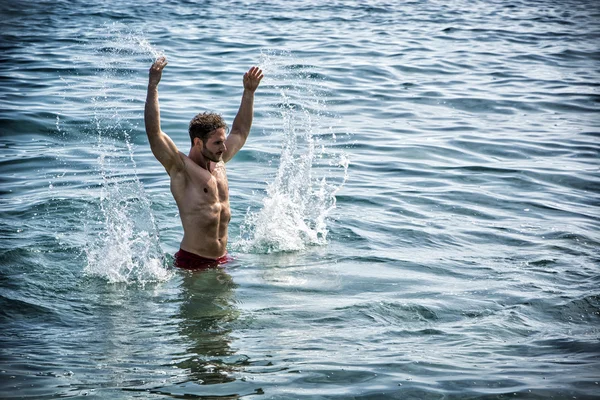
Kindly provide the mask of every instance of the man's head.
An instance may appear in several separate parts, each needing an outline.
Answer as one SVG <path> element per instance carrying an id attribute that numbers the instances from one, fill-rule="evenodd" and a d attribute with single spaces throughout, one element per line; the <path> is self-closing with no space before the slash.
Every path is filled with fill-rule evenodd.
<path id="1" fill-rule="evenodd" d="M 212 161 L 217 162 L 221 161 L 223 152 L 226 151 L 225 144 L 227 125 L 219 114 L 206 112 L 196 115 L 191 121 L 189 127 L 189 133 L 192 147 L 197 146 L 201 147 L 201 151 L 204 157 Z"/>

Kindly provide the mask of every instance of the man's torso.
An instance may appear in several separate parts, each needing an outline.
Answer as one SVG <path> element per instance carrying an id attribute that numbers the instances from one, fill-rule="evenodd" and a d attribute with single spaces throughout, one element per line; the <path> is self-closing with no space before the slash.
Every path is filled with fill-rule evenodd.
<path id="1" fill-rule="evenodd" d="M 211 161 L 212 173 L 200 167 L 188 157 L 181 153 L 185 166 L 184 170 L 171 176 L 171 191 L 177 203 L 184 231 L 184 235 L 181 245 L 181 249 L 204 257 L 217 259 L 226 253 L 228 224 L 231 216 L 228 192 L 228 184 L 224 162 L 215 163 Z"/>

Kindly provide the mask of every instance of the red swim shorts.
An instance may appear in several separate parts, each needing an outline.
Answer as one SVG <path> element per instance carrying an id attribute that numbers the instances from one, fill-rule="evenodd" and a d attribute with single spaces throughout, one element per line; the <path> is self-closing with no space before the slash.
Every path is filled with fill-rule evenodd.
<path id="1" fill-rule="evenodd" d="M 174 265 L 179 268 L 193 271 L 200 270 L 217 267 L 228 262 L 233 259 L 233 258 L 226 253 L 225 255 L 217 259 L 206 258 L 190 252 L 180 249 L 174 256 L 175 260 Z"/>

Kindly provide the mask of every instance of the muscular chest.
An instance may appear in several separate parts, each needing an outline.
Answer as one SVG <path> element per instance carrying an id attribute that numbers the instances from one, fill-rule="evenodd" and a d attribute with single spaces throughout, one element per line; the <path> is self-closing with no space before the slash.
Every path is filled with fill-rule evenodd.
<path id="1" fill-rule="evenodd" d="M 228 206 L 228 201 L 229 197 L 227 176 L 224 164 L 219 164 L 210 173 L 206 170 L 192 163 L 186 167 L 186 174 L 176 179 L 172 179 L 171 189 L 175 198 L 180 205 L 187 209 L 192 208 L 192 209 L 206 207 L 214 208 L 215 207 Z"/>
<path id="2" fill-rule="evenodd" d="M 205 195 L 208 200 L 212 200 L 214 202 L 223 203 L 227 203 L 229 198 L 228 182 L 224 166 L 221 168 L 215 169 L 211 175 L 213 175 L 207 181 L 205 185 L 201 188 L 201 192 Z"/>

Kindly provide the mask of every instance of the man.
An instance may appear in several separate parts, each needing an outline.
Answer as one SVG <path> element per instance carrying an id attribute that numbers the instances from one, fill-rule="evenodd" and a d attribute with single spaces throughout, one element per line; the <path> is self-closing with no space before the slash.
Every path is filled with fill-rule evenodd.
<path id="1" fill-rule="evenodd" d="M 153 154 L 166 170 L 170 177 L 170 188 L 179 210 L 184 232 L 179 251 L 175 256 L 175 265 L 187 269 L 199 269 L 220 264 L 227 260 L 226 251 L 228 236 L 228 226 L 231 216 L 225 165 L 243 146 L 250 132 L 253 116 L 254 93 L 263 77 L 262 71 L 254 66 L 244 74 L 243 81 L 244 90 L 240 107 L 232 125 L 230 133 L 226 136 L 227 126 L 220 115 L 212 113 L 199 114 L 190 121 L 189 131 L 191 142 L 191 148 L 188 155 L 180 152 L 170 137 L 161 130 L 159 105 L 157 88 L 168 60 L 162 56 L 154 62 L 149 71 L 149 82 L 144 116 L 146 131 Z"/>

